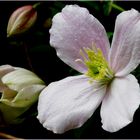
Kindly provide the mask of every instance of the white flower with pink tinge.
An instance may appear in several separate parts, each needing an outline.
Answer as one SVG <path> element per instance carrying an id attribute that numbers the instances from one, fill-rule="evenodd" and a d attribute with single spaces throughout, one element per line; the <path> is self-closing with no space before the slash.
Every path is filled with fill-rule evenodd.
<path id="1" fill-rule="evenodd" d="M 42 125 L 49 130 L 53 131 L 55 133 L 63 133 L 68 130 L 80 127 L 92 116 L 97 107 L 101 104 L 101 120 L 103 129 L 110 132 L 114 132 L 119 130 L 133 121 L 134 114 L 140 103 L 140 89 L 136 78 L 130 73 L 139 65 L 140 61 L 140 13 L 133 9 L 123 12 L 117 16 L 114 34 L 111 47 L 110 46 L 105 29 L 99 21 L 89 13 L 87 9 L 74 5 L 68 5 L 63 8 L 62 12 L 57 14 L 54 16 L 52 26 L 50 30 L 50 43 L 56 50 L 58 57 L 70 66 L 81 73 L 82 75 L 68 77 L 62 80 L 50 84 L 42 91 L 39 97 L 38 110 L 38 115 L 37 117 Z"/>

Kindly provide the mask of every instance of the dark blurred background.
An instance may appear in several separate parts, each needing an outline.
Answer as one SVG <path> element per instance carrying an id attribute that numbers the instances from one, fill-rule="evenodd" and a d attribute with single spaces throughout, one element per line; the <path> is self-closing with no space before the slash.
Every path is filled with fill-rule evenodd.
<path id="1" fill-rule="evenodd" d="M 68 4 L 77 4 L 80 6 L 86 7 L 104 26 L 108 34 L 110 41 L 112 40 L 112 35 L 114 30 L 115 20 L 117 15 L 123 10 L 128 10 L 132 8 L 139 10 L 140 6 L 140 1 L 115 1 L 113 6 L 110 5 L 110 1 L 41 1 L 39 6 L 37 7 L 38 17 L 36 22 L 34 26 L 27 32 L 18 36 L 7 38 L 7 26 L 9 18 L 13 11 L 22 6 L 27 5 L 34 5 L 38 1 L 0 1 L 0 61 L 0 65 L 9 64 L 18 67 L 22 67 L 33 71 L 44 80 L 47 85 L 51 82 L 56 81 L 71 75 L 76 75 L 78 73 L 62 62 L 56 55 L 55 51 L 49 44 L 49 30 L 51 26 L 51 19 L 56 13 L 60 12 L 63 7 Z M 51 138 L 99 138 L 128 138 L 140 138 L 140 109 L 137 110 L 135 114 L 133 123 L 119 131 L 114 133 L 110 133 L 105 131 L 101 128 L 100 106 L 96 111 L 92 117 L 79 129 L 71 130 L 63 134 L 59 135 L 46 130 L 38 121 L 36 118 L 36 110 L 37 102 L 30 110 L 25 113 L 27 119 L 23 123 L 19 125 L 10 126 L 4 127 L 0 127 L 0 131 L 18 137 L 27 139 L 32 138 L 44 139 Z M 139 67 L 132 73 L 140 80 L 139 74 L 140 72 Z M 27 57 L 31 59 L 30 60 L 32 67 L 29 65 Z"/>

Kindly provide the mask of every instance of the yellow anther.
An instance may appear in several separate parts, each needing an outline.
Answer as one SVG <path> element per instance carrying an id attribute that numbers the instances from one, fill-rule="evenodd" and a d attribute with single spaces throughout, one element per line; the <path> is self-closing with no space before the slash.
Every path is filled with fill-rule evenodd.
<path id="1" fill-rule="evenodd" d="M 94 44 L 92 48 L 83 48 L 84 51 L 80 50 L 80 54 L 83 58 L 83 61 L 85 65 L 86 65 L 88 69 L 86 73 L 85 73 L 89 78 L 90 76 L 91 80 L 90 82 L 96 80 L 96 81 L 100 81 L 104 83 L 108 83 L 113 77 L 113 73 L 111 69 L 109 68 L 108 63 L 104 57 L 102 51 L 98 48 L 94 47 L 96 46 Z"/>

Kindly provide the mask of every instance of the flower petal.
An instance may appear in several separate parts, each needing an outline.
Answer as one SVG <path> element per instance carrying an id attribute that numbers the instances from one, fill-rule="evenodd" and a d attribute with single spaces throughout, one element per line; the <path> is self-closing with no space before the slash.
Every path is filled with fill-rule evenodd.
<path id="1" fill-rule="evenodd" d="M 22 117 L 20 116 L 32 106 L 30 105 L 32 105 L 36 102 L 41 91 L 45 86 L 43 85 L 39 85 L 35 84 L 37 85 L 31 85 L 21 90 L 17 95 L 12 101 L 8 99 L 0 99 L 0 110 L 2 114 L 4 121 L 9 124 L 17 124 L 22 122 L 25 119 L 22 115 Z"/>
<path id="2" fill-rule="evenodd" d="M 15 68 L 9 65 L 3 65 L 1 66 L 0 67 L 0 92 L 4 92 L 2 91 L 7 88 L 2 82 L 1 79 L 4 75 L 10 72 L 15 70 Z"/>
<path id="3" fill-rule="evenodd" d="M 43 89 L 44 87 L 45 89 L 45 85 L 40 85 L 36 84 L 34 85 L 30 85 L 26 87 L 19 91 L 15 98 L 11 101 L 12 100 L 6 99 L 1 99 L 0 102 L 10 106 L 13 107 L 20 107 L 18 108 L 23 107 L 29 108 L 34 102 L 36 102 L 40 93 Z"/>
<path id="4" fill-rule="evenodd" d="M 110 45 L 104 28 L 98 20 L 89 13 L 89 11 L 85 8 L 80 7 L 76 5 L 69 5 L 65 7 L 64 7 L 61 13 L 58 13 L 58 14 L 54 16 L 52 26 L 50 30 L 50 44 L 56 49 L 57 53 L 58 56 L 67 64 L 80 72 L 84 73 L 87 69 L 83 63 L 74 62 L 76 61 L 74 60 L 80 59 L 84 60 L 83 59 L 79 52 L 85 47 L 91 48 L 93 44 L 94 44 L 103 51 L 104 54 L 107 59 Z"/>
<path id="5" fill-rule="evenodd" d="M 57 82 L 55 82 L 51 84 L 43 90 L 39 97 L 38 110 L 38 115 L 37 117 L 42 125 L 49 130 L 51 130 L 55 133 L 64 133 L 64 132 L 74 128 L 77 128 L 81 126 L 89 119 L 101 102 L 104 96 L 106 90 L 106 86 L 102 86 L 96 83 L 92 84 L 90 84 L 87 77 L 83 75 L 79 76 L 69 77 Z"/>
<path id="6" fill-rule="evenodd" d="M 113 40 L 111 49 L 110 54 L 110 64 L 112 68 L 116 74 L 116 76 L 124 76 L 128 74 L 137 67 L 140 62 L 140 13 L 137 11 L 133 9 L 132 10 L 126 11 L 119 14 L 116 20 L 116 22 Z"/>
<path id="7" fill-rule="evenodd" d="M 16 70 L 11 72 L 7 74 L 3 77 L 2 78 L 2 82 L 7 85 L 10 89 L 17 91 L 18 91 L 27 86 L 34 84 L 44 84 L 44 83 L 37 75 L 32 72 L 22 68 L 17 68 Z"/>
<path id="8" fill-rule="evenodd" d="M 4 65 L 0 66 L 0 78 L 6 74 L 10 72 L 15 70 L 15 68 L 9 65 Z"/>
<path id="9" fill-rule="evenodd" d="M 133 116 L 136 110 L 139 106 L 140 102 L 140 90 L 139 85 L 136 79 L 133 75 L 129 75 L 123 78 L 118 78 L 114 79 L 110 86 L 108 88 L 107 94 L 104 99 L 102 103 L 101 110 L 101 115 L 103 126 L 102 126 L 104 130 L 111 132 L 114 132 L 119 130 L 127 125 L 133 121 Z"/>
<path id="10" fill-rule="evenodd" d="M 5 88 L 3 88 L 1 99 L 6 99 L 10 100 L 14 98 L 17 94 L 17 92 L 13 90 L 12 90 L 5 85 L 4 84 Z"/>
<path id="11" fill-rule="evenodd" d="M 45 87 L 45 85 L 41 85 L 35 84 L 36 85 L 32 85 L 28 86 L 20 91 L 17 95 L 12 102 L 13 103 L 18 105 L 18 107 L 24 107 L 32 105 L 35 101 L 36 102 L 40 93 Z"/>

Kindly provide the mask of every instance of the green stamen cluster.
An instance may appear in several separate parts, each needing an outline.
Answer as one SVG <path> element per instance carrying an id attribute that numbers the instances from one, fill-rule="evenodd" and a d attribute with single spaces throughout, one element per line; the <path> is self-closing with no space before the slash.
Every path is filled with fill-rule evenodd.
<path id="1" fill-rule="evenodd" d="M 98 48 L 93 47 L 92 49 L 86 48 L 84 48 L 84 52 L 80 51 L 82 52 L 80 52 L 81 54 L 84 58 L 84 64 L 86 65 L 88 69 L 86 73 L 86 75 L 92 79 L 91 82 L 95 80 L 98 81 L 99 81 L 103 83 L 108 83 L 113 77 L 113 73 L 111 69 L 109 68 L 108 63 L 104 57 L 102 51 Z M 85 57 L 84 53 L 86 53 L 87 56 Z"/>

